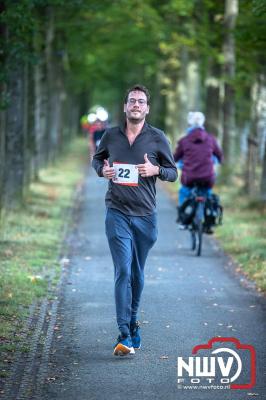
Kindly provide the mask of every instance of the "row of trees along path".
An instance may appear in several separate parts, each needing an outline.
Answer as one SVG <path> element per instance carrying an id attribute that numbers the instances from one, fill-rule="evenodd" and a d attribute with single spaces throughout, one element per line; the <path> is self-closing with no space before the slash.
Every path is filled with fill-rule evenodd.
<path id="1" fill-rule="evenodd" d="M 245 192 L 266 201 L 266 132 L 265 123 L 266 85 L 265 76 L 266 0 L 220 0 L 205 0 L 198 2 L 191 0 L 154 1 L 118 0 L 114 2 L 90 0 L 5 0 L 0 2 L 0 102 L 0 209 L 14 207 L 22 203 L 25 190 L 31 181 L 37 178 L 40 168 L 56 158 L 64 146 L 78 132 L 80 116 L 88 111 L 89 106 L 98 102 L 109 109 L 114 123 L 120 121 L 122 116 L 121 100 L 125 89 L 132 83 L 141 82 L 150 88 L 153 96 L 150 121 L 165 130 L 173 142 L 185 131 L 187 110 L 198 108 L 207 114 L 207 128 L 220 138 L 225 154 L 224 177 L 230 179 L 239 165 L 245 180 Z"/>

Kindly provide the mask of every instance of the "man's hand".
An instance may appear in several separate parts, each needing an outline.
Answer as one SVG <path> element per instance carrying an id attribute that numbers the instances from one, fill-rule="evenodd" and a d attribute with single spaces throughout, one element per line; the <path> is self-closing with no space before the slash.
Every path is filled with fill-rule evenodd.
<path id="1" fill-rule="evenodd" d="M 137 168 L 139 173 L 142 177 L 150 177 L 155 175 L 159 175 L 159 167 L 154 165 L 150 162 L 148 158 L 147 153 L 144 154 L 144 159 L 145 163 L 136 165 Z"/>
<path id="2" fill-rule="evenodd" d="M 108 160 L 104 160 L 104 165 L 102 170 L 103 176 L 107 179 L 111 179 L 115 177 L 115 171 L 113 167 L 110 167 Z"/>

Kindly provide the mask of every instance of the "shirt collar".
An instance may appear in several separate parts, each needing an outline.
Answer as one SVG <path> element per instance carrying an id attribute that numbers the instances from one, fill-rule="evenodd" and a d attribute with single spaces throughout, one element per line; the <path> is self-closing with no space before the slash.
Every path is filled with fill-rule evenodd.
<path id="1" fill-rule="evenodd" d="M 120 129 L 120 130 L 125 136 L 126 132 L 126 121 L 122 124 L 121 123 L 119 127 Z M 147 131 L 148 129 L 148 123 L 145 121 L 140 133 L 140 134 Z"/>

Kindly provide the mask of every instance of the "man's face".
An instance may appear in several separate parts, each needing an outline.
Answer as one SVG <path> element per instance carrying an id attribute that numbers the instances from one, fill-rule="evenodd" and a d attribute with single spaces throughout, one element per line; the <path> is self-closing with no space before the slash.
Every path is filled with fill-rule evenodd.
<path id="1" fill-rule="evenodd" d="M 144 92 L 140 91 L 131 91 L 128 96 L 128 100 L 126 104 L 124 104 L 124 111 L 128 120 L 133 124 L 137 124 L 144 120 L 146 116 L 149 112 L 149 107 L 147 103 L 147 98 Z"/>

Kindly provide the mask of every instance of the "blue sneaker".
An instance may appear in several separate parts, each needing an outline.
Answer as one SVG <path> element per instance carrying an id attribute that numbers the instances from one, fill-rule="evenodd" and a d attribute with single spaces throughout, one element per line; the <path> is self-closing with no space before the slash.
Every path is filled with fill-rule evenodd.
<path id="1" fill-rule="evenodd" d="M 134 349 L 140 349 L 141 345 L 140 327 L 140 325 L 138 321 L 135 323 L 130 325 L 130 331 L 131 335 L 132 343 Z"/>
<path id="2" fill-rule="evenodd" d="M 114 347 L 114 353 L 112 353 L 116 356 L 124 356 L 130 354 L 130 355 L 135 354 L 135 353 L 134 349 L 132 345 L 132 341 L 130 336 L 125 336 L 119 335 L 117 341 L 117 342 Z"/>

